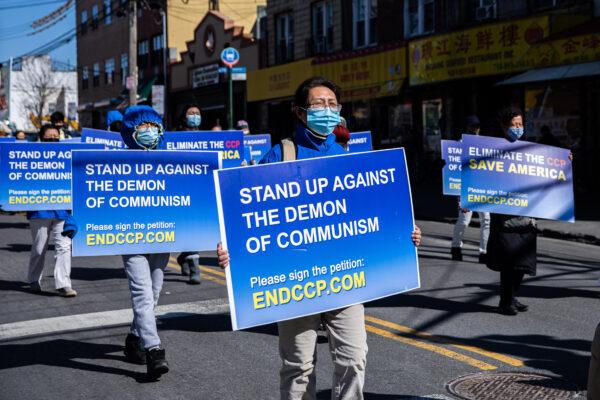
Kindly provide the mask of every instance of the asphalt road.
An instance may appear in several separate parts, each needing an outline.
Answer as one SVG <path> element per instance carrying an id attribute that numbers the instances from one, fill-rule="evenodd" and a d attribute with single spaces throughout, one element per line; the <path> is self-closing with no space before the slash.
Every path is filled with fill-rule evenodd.
<path id="1" fill-rule="evenodd" d="M 0 300 L 3 306 L 0 315 L 0 399 L 274 399 L 278 398 L 278 371 L 280 364 L 277 347 L 277 331 L 274 325 L 232 333 L 226 301 L 225 277 L 214 265 L 215 260 L 207 252 L 200 286 L 188 285 L 172 264 L 167 274 L 159 307 L 159 330 L 172 370 L 158 382 L 145 382 L 145 367 L 126 364 L 122 351 L 130 314 L 130 299 L 120 257 L 74 258 L 72 274 L 73 286 L 80 294 L 75 298 L 67 299 L 54 295 L 52 275 L 52 251 L 47 256 L 43 295 L 28 293 L 24 283 L 31 240 L 27 223 L 23 216 L 0 216 Z M 369 349 L 365 393 L 366 399 L 453 398 L 446 392 L 445 384 L 456 377 L 477 372 L 514 371 L 533 371 L 564 379 L 585 389 L 590 343 L 596 325 L 600 320 L 600 285 L 600 247 L 551 239 L 541 238 L 538 243 L 539 263 L 537 276 L 527 278 L 521 290 L 521 301 L 530 305 L 530 311 L 514 317 L 495 314 L 499 275 L 476 262 L 476 229 L 468 229 L 465 261 L 453 262 L 449 257 L 451 225 L 432 222 L 419 222 L 425 236 L 420 252 L 421 289 L 367 304 L 366 308 Z M 325 335 L 318 346 L 317 383 L 319 398 L 329 398 L 332 368 Z"/>

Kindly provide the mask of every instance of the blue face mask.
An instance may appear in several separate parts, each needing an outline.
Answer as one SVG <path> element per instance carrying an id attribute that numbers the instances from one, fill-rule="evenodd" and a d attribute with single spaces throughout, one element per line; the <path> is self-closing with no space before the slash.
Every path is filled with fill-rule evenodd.
<path id="1" fill-rule="evenodd" d="M 158 127 L 154 126 L 150 126 L 148 127 L 139 129 L 134 133 L 133 137 L 136 143 L 140 146 L 146 149 L 151 149 L 155 148 L 162 134 L 162 130 Z"/>
<path id="2" fill-rule="evenodd" d="M 200 126 L 201 122 L 201 115 L 197 114 L 193 114 L 189 115 L 186 115 L 186 122 L 188 127 L 192 128 L 196 128 Z"/>
<path id="3" fill-rule="evenodd" d="M 340 122 L 340 113 L 332 110 L 328 107 L 316 109 L 310 108 L 307 109 L 307 125 L 309 129 L 321 136 L 325 137 L 332 133 L 334 129 Z"/>
<path id="4" fill-rule="evenodd" d="M 507 135 L 509 139 L 509 140 L 513 142 L 518 140 L 523 136 L 524 132 L 524 128 L 522 127 L 519 128 L 515 127 L 509 127 L 507 131 Z"/>

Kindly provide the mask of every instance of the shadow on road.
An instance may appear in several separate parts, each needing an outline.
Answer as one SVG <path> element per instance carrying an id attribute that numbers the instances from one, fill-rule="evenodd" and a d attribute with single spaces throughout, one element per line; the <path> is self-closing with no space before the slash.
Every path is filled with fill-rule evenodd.
<path id="1" fill-rule="evenodd" d="M 31 250 L 31 244 L 13 243 L 11 243 L 6 245 L 6 247 L 1 247 L 0 250 L 3 250 L 11 252 L 30 252 Z M 47 250 L 50 251 L 54 251 L 54 245 L 49 245 Z"/>
<path id="2" fill-rule="evenodd" d="M 125 279 L 126 275 L 123 268 L 95 268 L 72 268 L 71 274 L 71 278 L 75 280 L 90 281 L 94 281 L 116 279 Z"/>
<path id="3" fill-rule="evenodd" d="M 104 344 L 89 343 L 73 340 L 57 339 L 37 343 L 18 345 L 12 344 L 0 345 L 0 370 L 40 364 L 103 373 L 127 376 L 133 378 L 139 382 L 147 382 L 145 373 L 138 372 L 128 369 L 106 366 L 91 362 L 85 362 L 80 360 L 109 360 L 126 362 L 124 355 L 115 355 L 110 353 L 118 353 L 122 354 L 123 346 Z"/>
<path id="4" fill-rule="evenodd" d="M 18 223 L 14 222 L 3 222 L 5 223 L 0 223 L 0 229 L 11 229 L 9 228 L 16 229 L 28 229 L 29 227 L 29 223 L 25 222 Z"/>
<path id="5" fill-rule="evenodd" d="M 58 293 L 51 291 L 45 291 L 36 293 L 32 292 L 29 288 L 29 284 L 25 283 L 26 282 L 14 281 L 0 280 L 0 292 L 7 291 L 14 291 L 27 293 L 38 296 L 54 297 L 59 295 Z"/>

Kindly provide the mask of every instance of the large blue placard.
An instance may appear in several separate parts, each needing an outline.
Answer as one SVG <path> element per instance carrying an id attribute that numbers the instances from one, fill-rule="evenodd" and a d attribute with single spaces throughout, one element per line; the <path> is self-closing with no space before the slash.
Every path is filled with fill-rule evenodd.
<path id="1" fill-rule="evenodd" d="M 461 171 L 462 167 L 461 158 L 462 149 L 460 141 L 446 140 L 441 140 L 441 153 L 442 158 L 445 162 L 442 172 L 443 192 L 444 195 L 460 196 L 461 182 Z"/>
<path id="2" fill-rule="evenodd" d="M 313 314 L 375 299 L 418 288 L 419 282 L 417 253 L 411 239 L 414 223 L 410 189 L 403 149 L 386 150 L 215 171 L 221 233 L 224 246 L 230 253 L 231 263 L 226 272 L 233 329 L 240 329 Z"/>
<path id="3" fill-rule="evenodd" d="M 511 142 L 505 139 L 470 135 L 462 135 L 462 162 L 461 207 L 473 210 L 512 215 L 526 216 L 574 222 L 574 206 L 572 172 L 572 165 L 569 159 L 570 150 L 523 141 Z"/>
<path id="4" fill-rule="evenodd" d="M 219 151 L 222 155 L 222 168 L 239 167 L 244 160 L 244 154 L 243 131 L 178 131 L 176 132 L 166 132 L 164 140 L 162 143 L 161 148 L 165 150 L 190 150 Z"/>
<path id="5" fill-rule="evenodd" d="M 372 150 L 372 140 L 370 131 L 365 131 L 363 132 L 354 132 L 350 133 L 350 138 L 348 144 L 348 150 L 350 153 L 370 151 Z"/>
<path id="6" fill-rule="evenodd" d="M 0 137 L 0 142 L 5 143 L 15 142 L 16 140 L 16 138 L 14 137 Z"/>
<path id="7" fill-rule="evenodd" d="M 71 180 L 71 150 L 76 149 L 101 149 L 103 146 L 79 143 L 43 143 L 13 142 L 13 143 L 0 143 L 0 206 L 7 211 L 65 210 L 70 210 L 72 205 Z"/>
<path id="8" fill-rule="evenodd" d="M 214 249 L 216 243 L 219 239 L 219 227 L 214 185 L 213 171 L 220 167 L 220 152 L 189 151 L 183 152 L 173 151 L 113 150 L 108 152 L 84 151 L 73 151 L 73 215 L 79 227 L 79 232 L 73 241 L 73 256 L 80 256 L 159 253 Z"/>
<path id="9" fill-rule="evenodd" d="M 82 134 L 81 141 L 85 143 L 99 143 L 104 145 L 108 149 L 125 149 L 126 147 L 121 137 L 120 133 L 89 128 L 82 128 Z"/>
<path id="10" fill-rule="evenodd" d="M 260 134 L 258 135 L 244 135 L 243 139 L 244 141 L 244 146 L 249 147 L 250 149 L 250 155 L 246 151 L 244 155 L 248 164 L 252 160 L 259 162 L 263 157 L 272 147 L 271 142 L 271 134 Z"/>

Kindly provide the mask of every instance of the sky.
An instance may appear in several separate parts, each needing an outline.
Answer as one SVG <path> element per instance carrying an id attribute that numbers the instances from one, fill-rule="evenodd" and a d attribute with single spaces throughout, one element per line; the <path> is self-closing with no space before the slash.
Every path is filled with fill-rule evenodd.
<path id="1" fill-rule="evenodd" d="M 47 29 L 34 35 L 29 34 L 35 31 L 31 27 L 32 22 L 49 14 L 64 4 L 67 0 L 0 0 L 0 62 L 5 62 L 11 57 L 18 57 L 49 42 L 75 27 L 75 1 L 73 1 L 64 19 Z M 50 53 L 53 60 L 67 62 L 72 65 L 76 65 L 76 41 L 74 37 L 70 42 Z"/>

